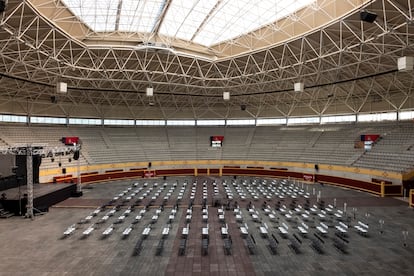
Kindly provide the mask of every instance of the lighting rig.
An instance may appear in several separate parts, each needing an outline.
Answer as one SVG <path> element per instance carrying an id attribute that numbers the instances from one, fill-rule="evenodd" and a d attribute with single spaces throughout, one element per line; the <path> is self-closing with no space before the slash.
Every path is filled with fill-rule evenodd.
<path id="1" fill-rule="evenodd" d="M 33 219 L 34 218 L 33 205 L 33 156 L 39 156 L 42 158 L 60 156 L 64 155 L 73 154 L 74 160 L 78 160 L 78 166 L 77 193 L 81 194 L 80 172 L 79 165 L 80 167 L 79 157 L 81 146 L 80 144 L 76 144 L 69 146 L 49 147 L 44 145 L 30 144 L 25 145 L 20 145 L 9 147 L 0 147 L 0 154 L 9 155 L 19 155 L 26 156 L 26 168 L 27 190 L 27 210 L 26 217 Z"/>

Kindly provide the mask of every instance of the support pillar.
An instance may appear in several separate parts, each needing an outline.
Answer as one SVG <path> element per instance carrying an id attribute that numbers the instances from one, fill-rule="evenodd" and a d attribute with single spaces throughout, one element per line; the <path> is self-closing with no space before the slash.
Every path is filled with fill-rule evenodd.
<path id="1" fill-rule="evenodd" d="M 80 164 L 80 158 L 78 158 L 77 163 L 77 194 L 79 194 L 79 196 L 82 192 L 81 181 Z"/>
<path id="2" fill-rule="evenodd" d="M 33 206 L 33 161 L 32 148 L 31 146 L 27 146 L 26 151 L 26 164 L 27 178 L 26 176 L 27 182 L 27 206 L 26 217 L 33 219 L 34 219 Z"/>

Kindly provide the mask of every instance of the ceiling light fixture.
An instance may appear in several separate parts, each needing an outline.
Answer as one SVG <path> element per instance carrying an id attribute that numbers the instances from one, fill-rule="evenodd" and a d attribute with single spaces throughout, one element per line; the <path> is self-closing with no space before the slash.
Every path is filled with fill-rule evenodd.
<path id="1" fill-rule="evenodd" d="M 146 90 L 146 96 L 151 97 L 153 96 L 153 87 L 147 87 Z"/>
<path id="2" fill-rule="evenodd" d="M 398 70 L 401 71 L 408 71 L 413 70 L 414 61 L 414 57 L 406 56 L 398 58 L 397 62 L 398 66 Z"/>
<path id="3" fill-rule="evenodd" d="M 297 92 L 303 92 L 304 90 L 304 83 L 300 82 L 296 83 L 294 85 L 294 91 Z"/>
<path id="4" fill-rule="evenodd" d="M 223 92 L 223 99 L 227 101 L 230 100 L 230 92 Z"/>

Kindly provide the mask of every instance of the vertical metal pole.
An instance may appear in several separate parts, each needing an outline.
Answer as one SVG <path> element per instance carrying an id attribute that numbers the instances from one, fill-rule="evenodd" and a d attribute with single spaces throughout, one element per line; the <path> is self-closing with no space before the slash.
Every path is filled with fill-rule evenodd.
<path id="1" fill-rule="evenodd" d="M 27 203 L 27 210 L 26 217 L 28 217 L 32 219 L 34 218 L 33 209 L 33 163 L 32 148 L 31 146 L 27 146 L 26 151 L 26 159 L 27 179 L 27 196 L 28 194 Z"/>
<path id="2" fill-rule="evenodd" d="M 77 161 L 77 193 L 81 194 L 80 193 L 82 192 L 81 181 L 80 165 L 80 155 L 79 157 Z M 80 154 L 80 153 L 79 151 L 79 156 Z"/>

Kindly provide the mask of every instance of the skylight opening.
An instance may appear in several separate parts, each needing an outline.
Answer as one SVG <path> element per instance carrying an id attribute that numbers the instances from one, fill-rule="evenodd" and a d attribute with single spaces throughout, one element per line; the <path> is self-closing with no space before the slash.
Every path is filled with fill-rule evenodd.
<path id="1" fill-rule="evenodd" d="M 216 0 L 174 0 L 167 6 L 167 0 L 90 0 L 86 1 L 80 0 L 62 0 L 72 12 L 95 32 L 115 32 L 113 31 L 148 33 L 159 30 L 159 34 L 179 39 L 191 41 L 208 47 L 244 35 L 289 15 L 306 6 L 314 4 L 316 0 L 224 0 L 220 2 Z"/>

